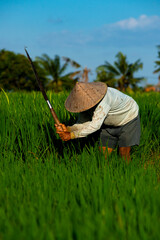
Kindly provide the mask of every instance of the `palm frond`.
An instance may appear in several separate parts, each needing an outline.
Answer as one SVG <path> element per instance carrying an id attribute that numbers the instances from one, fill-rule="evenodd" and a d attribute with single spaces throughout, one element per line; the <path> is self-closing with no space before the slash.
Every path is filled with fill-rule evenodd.
<path id="1" fill-rule="evenodd" d="M 75 71 L 77 72 L 72 72 L 67 74 L 67 76 L 68 76 L 72 79 L 76 76 L 80 75 L 81 73 L 81 71 Z"/>
<path id="2" fill-rule="evenodd" d="M 70 59 L 71 58 L 66 57 L 62 57 L 65 62 L 66 60 L 66 62 L 71 64 L 73 67 L 77 68 L 81 67 L 81 65 L 75 61 Z"/>
<path id="3" fill-rule="evenodd" d="M 117 68 L 112 65 L 108 62 L 106 60 L 105 64 L 107 71 L 113 73 L 111 74 L 119 75 L 120 73 Z"/>
<path id="4" fill-rule="evenodd" d="M 160 68 L 158 68 L 152 73 L 159 73 L 160 72 Z"/>

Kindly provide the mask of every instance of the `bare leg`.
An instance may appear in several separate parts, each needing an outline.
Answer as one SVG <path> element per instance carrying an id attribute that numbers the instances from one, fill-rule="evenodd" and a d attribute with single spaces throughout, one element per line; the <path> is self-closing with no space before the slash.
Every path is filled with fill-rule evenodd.
<path id="1" fill-rule="evenodd" d="M 111 148 L 106 149 L 106 147 L 99 147 L 100 152 L 102 152 L 107 160 L 107 156 L 110 154 L 112 154 L 110 153 L 114 150 Z"/>
<path id="2" fill-rule="evenodd" d="M 119 150 L 121 157 L 125 159 L 125 162 L 126 160 L 129 164 L 130 158 L 130 153 L 131 147 L 120 147 Z"/>

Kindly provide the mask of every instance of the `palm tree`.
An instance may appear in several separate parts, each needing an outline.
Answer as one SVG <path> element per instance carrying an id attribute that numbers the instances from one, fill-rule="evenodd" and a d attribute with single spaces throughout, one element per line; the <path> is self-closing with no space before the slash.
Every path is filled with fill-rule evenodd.
<path id="1" fill-rule="evenodd" d="M 135 72 L 136 72 L 144 67 L 139 58 L 136 62 L 129 64 L 126 57 L 126 56 L 120 52 L 116 55 L 117 61 L 114 62 L 114 65 L 113 65 L 106 61 L 105 64 L 100 66 L 96 69 L 97 73 L 97 80 L 105 82 L 109 85 L 107 86 L 116 87 L 121 91 L 125 91 L 127 87 L 131 86 L 132 88 L 136 88 L 138 83 L 145 79 L 142 77 L 134 77 Z"/>
<path id="2" fill-rule="evenodd" d="M 43 54 L 42 57 L 37 57 L 36 60 L 43 69 L 45 70 L 46 76 L 48 76 L 48 81 L 47 88 L 50 89 L 54 89 L 54 91 L 58 92 L 64 89 L 70 89 L 74 84 L 76 80 L 76 79 L 73 78 L 73 72 L 67 74 L 65 73 L 69 63 L 70 62 L 65 60 L 65 61 L 63 65 L 61 65 L 60 57 L 57 54 L 52 60 L 47 54 Z M 78 67 L 81 66 L 77 63 L 73 61 L 72 61 L 74 66 Z"/>
<path id="3" fill-rule="evenodd" d="M 158 60 L 156 61 L 155 61 L 157 69 L 152 73 L 160 73 L 160 60 Z M 159 51 L 158 52 L 158 58 L 160 59 L 160 45 L 157 46 L 157 47 Z M 158 77 L 160 83 L 160 74 Z"/>

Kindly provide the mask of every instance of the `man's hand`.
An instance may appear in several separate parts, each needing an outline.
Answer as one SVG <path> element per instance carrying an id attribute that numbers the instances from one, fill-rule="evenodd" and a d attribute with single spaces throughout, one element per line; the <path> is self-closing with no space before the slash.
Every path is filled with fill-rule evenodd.
<path id="1" fill-rule="evenodd" d="M 59 135 L 60 137 L 63 141 L 67 141 L 71 139 L 71 134 L 72 133 L 68 132 L 67 127 L 63 124 L 58 124 L 60 125 L 55 124 L 56 130 L 56 131 Z"/>
<path id="2" fill-rule="evenodd" d="M 56 130 L 56 131 L 58 134 L 62 132 L 68 132 L 67 127 L 66 128 L 65 124 L 61 124 L 61 122 L 59 125 L 55 124 Z"/>
<path id="3" fill-rule="evenodd" d="M 62 140 L 63 141 L 67 141 L 71 139 L 71 133 L 69 132 L 62 132 L 60 133 L 59 134 L 59 135 Z"/>

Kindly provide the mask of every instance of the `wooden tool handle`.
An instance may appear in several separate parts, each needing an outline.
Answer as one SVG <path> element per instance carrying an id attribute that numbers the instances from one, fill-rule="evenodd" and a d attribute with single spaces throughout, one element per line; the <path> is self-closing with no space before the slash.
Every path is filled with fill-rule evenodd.
<path id="1" fill-rule="evenodd" d="M 50 109 L 50 110 L 56 124 L 59 125 L 60 123 L 60 122 L 53 108 Z"/>

